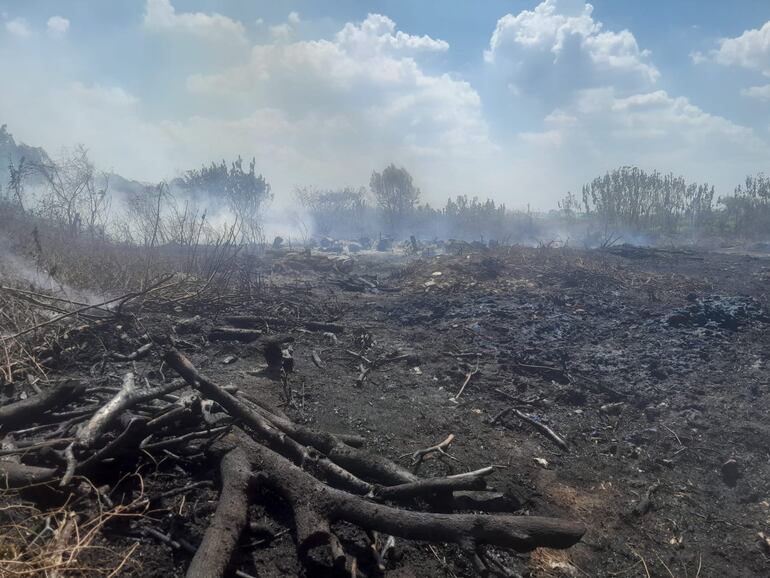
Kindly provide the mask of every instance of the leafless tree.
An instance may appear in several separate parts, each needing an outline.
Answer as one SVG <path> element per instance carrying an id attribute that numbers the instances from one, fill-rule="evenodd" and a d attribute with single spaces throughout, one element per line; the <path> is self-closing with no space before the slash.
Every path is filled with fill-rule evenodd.
<path id="1" fill-rule="evenodd" d="M 85 147 L 80 145 L 69 151 L 66 151 L 58 162 L 43 162 L 34 165 L 34 171 L 43 177 L 47 187 L 40 201 L 40 211 L 43 216 L 61 224 L 73 236 L 85 231 L 94 236 L 104 233 L 104 228 L 109 210 L 110 200 L 108 193 L 109 179 L 103 178 L 101 187 L 97 182 L 98 175 Z"/>

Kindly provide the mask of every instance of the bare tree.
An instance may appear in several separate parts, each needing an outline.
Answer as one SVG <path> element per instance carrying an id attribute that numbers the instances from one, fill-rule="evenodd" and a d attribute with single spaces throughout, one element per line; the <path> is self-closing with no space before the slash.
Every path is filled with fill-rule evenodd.
<path id="1" fill-rule="evenodd" d="M 42 176 L 46 184 L 46 190 L 40 201 L 40 210 L 43 216 L 61 224 L 72 235 L 76 235 L 85 230 L 93 236 L 103 234 L 110 203 L 108 189 L 109 179 L 103 178 L 103 186 L 97 186 L 97 173 L 85 147 L 79 145 L 70 151 L 66 151 L 58 162 L 44 162 L 34 165 L 34 170 Z"/>

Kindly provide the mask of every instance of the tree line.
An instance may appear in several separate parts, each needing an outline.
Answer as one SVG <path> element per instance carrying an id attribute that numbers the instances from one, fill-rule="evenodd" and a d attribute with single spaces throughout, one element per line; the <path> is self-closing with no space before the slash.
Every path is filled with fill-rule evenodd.
<path id="1" fill-rule="evenodd" d="M 688 182 L 685 177 L 623 165 L 583 185 L 580 196 L 569 192 L 558 204 L 558 209 L 546 214 L 511 209 L 496 201 L 463 194 L 449 199 L 438 208 L 422 201 L 422 192 L 407 169 L 392 164 L 372 172 L 368 187 L 346 187 L 337 189 L 297 188 L 293 193 L 314 235 L 347 238 L 382 236 L 404 238 L 414 234 L 424 238 L 513 241 L 530 240 L 560 229 L 574 236 L 583 228 L 657 236 L 700 235 L 759 237 L 770 235 L 770 178 L 762 174 L 747 177 L 730 195 L 718 196 L 712 184 Z M 6 215 L 19 214 L 35 215 L 70 236 L 118 240 L 137 245 L 179 244 L 189 245 L 219 238 L 226 232 L 246 245 L 264 242 L 265 209 L 274 197 L 267 179 L 257 171 L 257 159 L 213 162 L 184 172 L 172 181 L 148 185 L 134 184 L 119 195 L 121 207 L 117 209 L 111 189 L 111 175 L 98 171 L 82 145 L 69 150 L 53 161 L 42 149 L 18 148 L 4 126 L 0 130 L 0 146 L 8 155 L 6 183 L 0 183 L 0 204 Z M 221 218 L 224 208 L 229 218 Z"/>
<path id="2" fill-rule="evenodd" d="M 732 195 L 715 196 L 715 186 L 705 183 L 692 183 L 671 173 L 647 172 L 637 167 L 624 166 L 608 172 L 583 186 L 581 198 L 569 192 L 559 203 L 559 209 L 566 219 L 598 222 L 602 226 L 631 232 L 658 235 L 679 235 L 688 234 L 755 237 L 770 234 L 770 179 L 763 174 L 747 177 L 744 183 L 737 185 Z"/>

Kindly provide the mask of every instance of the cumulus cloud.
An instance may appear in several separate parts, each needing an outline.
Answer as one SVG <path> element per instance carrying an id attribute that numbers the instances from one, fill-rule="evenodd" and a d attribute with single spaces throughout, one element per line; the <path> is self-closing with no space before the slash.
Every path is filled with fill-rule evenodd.
<path id="1" fill-rule="evenodd" d="M 17 18 L 5 22 L 5 28 L 7 32 L 16 37 L 23 38 L 30 36 L 31 30 L 27 22 L 24 18 Z"/>
<path id="2" fill-rule="evenodd" d="M 55 38 L 61 38 L 68 32 L 70 25 L 70 21 L 66 18 L 59 16 L 51 16 L 47 22 L 47 31 L 49 35 Z"/>
<path id="3" fill-rule="evenodd" d="M 272 39 L 279 42 L 288 42 L 292 35 L 294 29 L 289 22 L 275 25 L 269 27 L 269 31 Z"/>
<path id="4" fill-rule="evenodd" d="M 719 41 L 719 47 L 710 53 L 715 62 L 727 66 L 736 66 L 761 72 L 764 76 L 770 76 L 770 20 L 759 29 L 746 30 L 740 36 L 733 38 L 724 38 Z"/>
<path id="5" fill-rule="evenodd" d="M 479 95 L 468 83 L 448 73 L 429 75 L 415 58 L 421 53 L 447 50 L 447 42 L 424 36 L 416 36 L 397 30 L 393 20 L 371 13 L 363 22 L 347 24 L 330 40 L 254 45 L 248 63 L 213 74 L 192 75 L 188 80 L 188 87 L 195 92 L 232 98 L 242 103 L 259 102 L 279 108 L 294 116 L 341 118 L 351 127 L 349 137 L 359 139 L 368 133 L 379 148 L 396 150 L 401 147 L 411 155 L 451 154 L 462 150 L 466 155 L 475 146 L 490 146 Z M 330 134 L 328 138 L 339 141 L 339 135 Z"/>
<path id="6" fill-rule="evenodd" d="M 379 14 L 369 14 L 362 23 L 348 23 L 336 34 L 336 44 L 343 50 L 349 54 L 366 55 L 389 53 L 443 52 L 449 50 L 449 45 L 446 41 L 432 38 L 426 35 L 420 36 L 408 34 L 402 31 L 397 31 L 395 22 L 386 16 Z"/>
<path id="7" fill-rule="evenodd" d="M 633 34 L 629 30 L 605 31 L 602 23 L 594 19 L 592 5 L 579 0 L 545 0 L 532 10 L 523 10 L 518 15 L 508 14 L 499 19 L 490 40 L 489 49 L 484 52 L 485 60 L 506 79 L 510 90 L 515 94 L 531 94 L 551 102 L 564 101 L 575 90 L 609 85 L 636 89 L 654 84 L 660 73 L 650 60 L 650 52 L 640 48 Z"/>
<path id="8" fill-rule="evenodd" d="M 146 3 L 143 23 L 146 29 L 157 32 L 180 33 L 212 41 L 225 41 L 243 44 L 247 42 L 245 28 L 242 23 L 218 13 L 205 14 L 200 12 L 190 13 L 178 13 L 169 0 L 147 0 Z"/>
<path id="9" fill-rule="evenodd" d="M 271 38 L 276 42 L 281 42 L 285 43 L 290 41 L 301 22 L 299 12 L 293 11 L 288 14 L 287 21 L 283 23 L 271 26 L 268 28 Z"/>
<path id="10" fill-rule="evenodd" d="M 766 101 L 770 102 L 770 84 L 766 84 L 768 85 L 755 86 L 744 89 L 741 92 L 742 96 L 751 98 L 762 101 Z"/>
<path id="11" fill-rule="evenodd" d="M 694 179 L 712 180 L 719 186 L 730 187 L 742 174 L 754 171 L 770 151 L 766 143 L 749 127 L 739 125 L 723 117 L 711 114 L 694 105 L 685 97 L 674 97 L 661 90 L 631 95 L 619 95 L 612 87 L 580 90 L 568 105 L 557 109 L 546 118 L 543 130 L 521 135 L 522 142 L 530 148 L 532 162 L 540 165 L 557 164 L 573 178 L 582 173 L 585 180 L 604 170 L 625 164 L 634 164 L 649 168 L 688 174 Z"/>

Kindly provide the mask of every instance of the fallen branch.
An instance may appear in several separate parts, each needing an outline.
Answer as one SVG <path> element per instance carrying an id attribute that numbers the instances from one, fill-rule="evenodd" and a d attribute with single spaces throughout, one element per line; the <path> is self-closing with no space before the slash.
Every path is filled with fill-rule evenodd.
<path id="1" fill-rule="evenodd" d="M 385 458 L 353 448 L 337 436 L 324 432 L 318 432 L 290 422 L 278 421 L 281 425 L 274 424 L 261 412 L 251 408 L 231 395 L 199 373 L 189 360 L 176 350 L 170 350 L 165 357 L 166 363 L 177 371 L 192 387 L 219 404 L 233 417 L 240 420 L 273 450 L 304 468 L 313 466 L 334 485 L 360 495 L 367 495 L 374 491 L 375 486 L 365 481 L 361 477 L 373 479 L 383 485 L 396 485 L 413 483 L 422 480 L 416 475 Z M 476 508 L 480 503 L 491 502 L 500 503 L 506 501 L 500 493 L 489 495 L 485 492 L 467 492 L 449 501 L 452 508 Z M 322 452 L 326 455 L 310 454 L 308 446 Z"/>
<path id="2" fill-rule="evenodd" d="M 141 346 L 138 349 L 127 355 L 125 355 L 115 352 L 111 354 L 112 358 L 119 361 L 132 361 L 141 359 L 149 353 L 152 348 L 154 344 L 151 342 Z"/>
<path id="3" fill-rule="evenodd" d="M 153 388 L 141 389 L 136 387 L 134 374 L 130 372 L 125 375 L 120 392 L 96 412 L 92 418 L 78 430 L 77 436 L 78 440 L 76 444 L 88 448 L 92 447 L 103 432 L 122 412 L 144 402 L 175 391 L 185 386 L 184 382 L 176 381 Z"/>
<path id="4" fill-rule="evenodd" d="M 58 471 L 54 468 L 50 468 L 31 466 L 5 460 L 0 460 L 0 489 L 8 489 L 21 488 L 50 481 L 56 477 Z"/>
<path id="5" fill-rule="evenodd" d="M 79 427 L 76 433 L 76 438 L 65 450 L 64 455 L 66 463 L 65 473 L 60 482 L 61 487 L 67 486 L 71 481 L 78 467 L 75 448 L 89 449 L 94 447 L 105 430 L 119 417 L 122 412 L 148 400 L 156 398 L 184 387 L 184 381 L 175 381 L 158 387 L 147 389 L 136 388 L 134 373 L 130 372 L 124 376 L 123 385 L 118 393 L 95 413 L 88 422 Z M 98 452 L 98 459 L 104 457 L 104 453 Z"/>
<path id="6" fill-rule="evenodd" d="M 568 451 L 569 447 L 566 441 L 557 434 L 549 427 L 536 419 L 526 414 L 515 408 L 512 407 L 500 412 L 492 421 L 492 423 L 496 422 L 509 413 L 512 413 L 524 421 L 534 426 L 537 430 L 555 443 L 563 450 Z"/>
<path id="7" fill-rule="evenodd" d="M 362 527 L 405 538 L 429 542 L 449 542 L 471 547 L 486 544 L 527 552 L 537 547 L 566 548 L 578 542 L 586 530 L 581 524 L 552 518 L 504 515 L 462 514 L 440 514 L 409 511 L 370 502 L 361 497 L 327 487 L 268 448 L 252 442 L 247 443 L 247 455 L 261 467 L 260 479 L 288 500 L 295 513 L 296 534 L 300 553 L 304 554 L 317 545 L 328 544 L 333 548 L 335 539 L 329 528 L 333 521 L 346 521 Z"/>
<path id="8" fill-rule="evenodd" d="M 263 441 L 276 451 L 290 459 L 295 463 L 307 466 L 315 466 L 333 483 L 360 494 L 366 494 L 372 489 L 370 485 L 325 457 L 311 454 L 308 448 L 285 434 L 261 415 L 199 373 L 189 360 L 175 350 L 170 350 L 164 357 L 166 363 L 178 372 L 190 386 L 199 391 L 206 397 L 215 401 L 220 405 L 233 417 L 242 421 Z"/>
<path id="9" fill-rule="evenodd" d="M 443 441 L 433 446 L 418 450 L 411 454 L 413 470 L 416 469 L 424 459 L 431 454 L 438 453 L 440 457 L 446 457 L 456 461 L 459 461 L 455 457 L 450 455 L 446 451 L 455 438 L 454 434 L 449 434 Z M 403 454 L 402 458 L 411 455 L 409 454 Z"/>
<path id="10" fill-rule="evenodd" d="M 486 482 L 484 478 L 493 472 L 494 468 L 488 467 L 476 471 L 454 476 L 423 479 L 415 482 L 393 486 L 377 486 L 371 497 L 383 500 L 402 500 L 439 493 L 449 493 L 462 490 L 482 490 L 486 488 Z"/>
<path id="11" fill-rule="evenodd" d="M 213 328 L 209 333 L 208 338 L 213 341 L 229 341 L 252 342 L 262 337 L 263 333 L 261 330 L 224 327 Z"/>
<path id="12" fill-rule="evenodd" d="M 479 372 L 479 358 L 477 358 L 476 364 L 473 370 L 470 371 L 466 374 L 465 379 L 460 389 L 457 394 L 450 399 L 450 401 L 457 402 L 459 398 L 470 381 L 473 376 Z"/>
<path id="13" fill-rule="evenodd" d="M 44 394 L 30 397 L 25 400 L 16 402 L 0 407 L 0 430 L 8 431 L 17 426 L 35 421 L 45 412 L 79 396 L 85 391 L 85 384 L 71 380 L 64 382 L 53 388 Z"/>
<path id="14" fill-rule="evenodd" d="M 247 522 L 249 500 L 248 491 L 251 478 L 251 469 L 253 464 L 247 457 L 243 448 L 239 446 L 226 453 L 222 459 L 220 466 L 222 485 L 216 510 L 187 571 L 187 578 L 212 577 L 223 576 L 233 551 Z"/>

